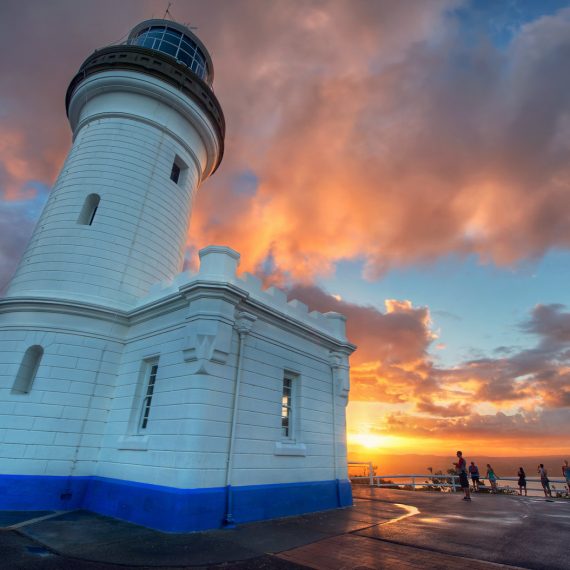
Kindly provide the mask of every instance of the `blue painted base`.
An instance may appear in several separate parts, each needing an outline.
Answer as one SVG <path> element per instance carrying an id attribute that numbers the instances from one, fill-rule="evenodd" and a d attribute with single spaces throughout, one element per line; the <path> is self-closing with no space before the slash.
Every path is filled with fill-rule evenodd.
<path id="1" fill-rule="evenodd" d="M 301 514 L 353 505 L 350 481 L 326 481 L 302 483 L 232 487 L 230 491 L 225 488 L 181 489 L 98 477 L 75 477 L 0 475 L 0 510 L 65 510 L 81 508 L 166 532 L 187 532 L 223 527 L 228 492 L 232 493 L 232 509 L 233 519 L 237 524 L 247 522 Z"/>

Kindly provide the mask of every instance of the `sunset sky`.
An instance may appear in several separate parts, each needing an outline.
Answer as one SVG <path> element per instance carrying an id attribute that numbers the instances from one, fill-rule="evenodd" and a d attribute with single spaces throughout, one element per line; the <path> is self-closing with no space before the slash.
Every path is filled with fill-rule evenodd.
<path id="1" fill-rule="evenodd" d="M 188 239 L 187 266 L 197 264 L 197 250 L 209 244 L 228 245 L 242 253 L 241 269 L 287 289 L 314 309 L 346 313 L 350 340 L 360 347 L 352 358 L 352 392 L 348 410 L 350 451 L 447 454 L 457 448 L 490 455 L 534 455 L 567 453 L 570 414 L 570 2 L 560 0 L 176 1 L 170 9 L 174 19 L 194 26 L 214 58 L 216 92 L 227 118 L 226 154 L 219 170 L 198 192 Z M 120 41 L 139 20 L 163 16 L 168 1 L 134 0 L 1 0 L 0 9 L 0 290 L 6 288 L 71 143 L 64 103 L 66 87 L 84 59 L 97 48 Z"/>

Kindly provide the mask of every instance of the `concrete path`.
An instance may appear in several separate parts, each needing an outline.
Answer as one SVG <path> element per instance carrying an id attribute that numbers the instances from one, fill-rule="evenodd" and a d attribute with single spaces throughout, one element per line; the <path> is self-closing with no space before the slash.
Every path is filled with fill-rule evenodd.
<path id="1" fill-rule="evenodd" d="M 332 569 L 395 569 L 422 568 L 486 570 L 500 568 L 519 568 L 559 570 L 570 568 L 570 501 L 551 502 L 507 496 L 476 496 L 471 503 L 463 502 L 458 494 L 448 494 L 356 488 L 354 508 L 239 526 L 235 529 L 187 534 L 165 534 L 127 523 L 81 511 L 62 513 L 38 512 L 30 513 L 0 512 L 0 567 L 4 569 L 60 569 L 95 570 L 131 567 L 144 568 L 224 568 L 293 570 L 301 568 Z"/>

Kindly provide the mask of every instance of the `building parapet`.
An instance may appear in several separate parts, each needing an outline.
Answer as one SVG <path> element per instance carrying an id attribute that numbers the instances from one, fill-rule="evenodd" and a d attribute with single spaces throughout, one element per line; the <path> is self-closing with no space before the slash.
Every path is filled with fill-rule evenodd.
<path id="1" fill-rule="evenodd" d="M 157 283 L 152 289 L 148 296 L 140 299 L 139 308 L 168 296 L 176 293 L 182 288 L 199 281 L 228 284 L 232 285 L 246 292 L 250 298 L 296 321 L 300 321 L 304 325 L 323 332 L 339 341 L 346 342 L 346 319 L 344 315 L 334 312 L 323 313 L 316 311 L 309 312 L 308 306 L 297 299 L 287 300 L 287 292 L 272 286 L 264 289 L 261 279 L 250 273 L 237 274 L 240 258 L 240 254 L 231 248 L 224 246 L 209 246 L 199 251 L 200 267 L 198 272 L 187 271 L 179 274 L 169 284 Z"/>

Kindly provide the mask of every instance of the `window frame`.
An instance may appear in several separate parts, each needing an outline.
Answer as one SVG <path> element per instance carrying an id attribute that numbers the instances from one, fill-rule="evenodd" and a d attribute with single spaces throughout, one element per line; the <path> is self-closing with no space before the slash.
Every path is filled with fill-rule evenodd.
<path id="1" fill-rule="evenodd" d="M 208 81 L 209 77 L 209 73 L 206 55 L 199 46 L 193 39 L 182 32 L 167 25 L 165 26 L 153 26 L 141 30 L 136 37 L 130 39 L 128 43 L 145 47 L 167 54 L 186 66 L 199 76 L 203 81 Z M 166 50 L 166 43 L 174 48 L 174 54 Z M 196 68 L 192 67 L 194 63 L 197 63 Z"/>
<path id="2" fill-rule="evenodd" d="M 299 375 L 289 370 L 285 370 L 282 377 L 280 409 L 281 409 L 280 420 L 280 440 L 286 442 L 295 442 L 298 435 L 299 395 Z M 287 426 L 285 429 L 284 422 L 286 420 Z"/>
<path id="3" fill-rule="evenodd" d="M 177 153 L 172 162 L 170 176 L 170 181 L 174 183 L 176 186 L 183 187 L 185 186 L 187 177 L 188 167 L 187 165 Z M 175 171 L 175 166 L 178 170 L 178 175 L 176 181 L 173 177 L 173 174 Z"/>
<path id="4" fill-rule="evenodd" d="M 145 364 L 143 386 L 144 386 L 139 405 L 139 412 L 137 424 L 137 434 L 147 433 L 150 414 L 152 407 L 152 402 L 155 392 L 156 382 L 158 374 L 159 364 L 158 357 L 150 360 L 144 360 Z"/>
<path id="5" fill-rule="evenodd" d="M 171 175 L 170 173 L 170 178 L 175 184 L 179 185 L 181 173 L 182 171 L 180 167 L 175 160 L 172 164 Z"/>

